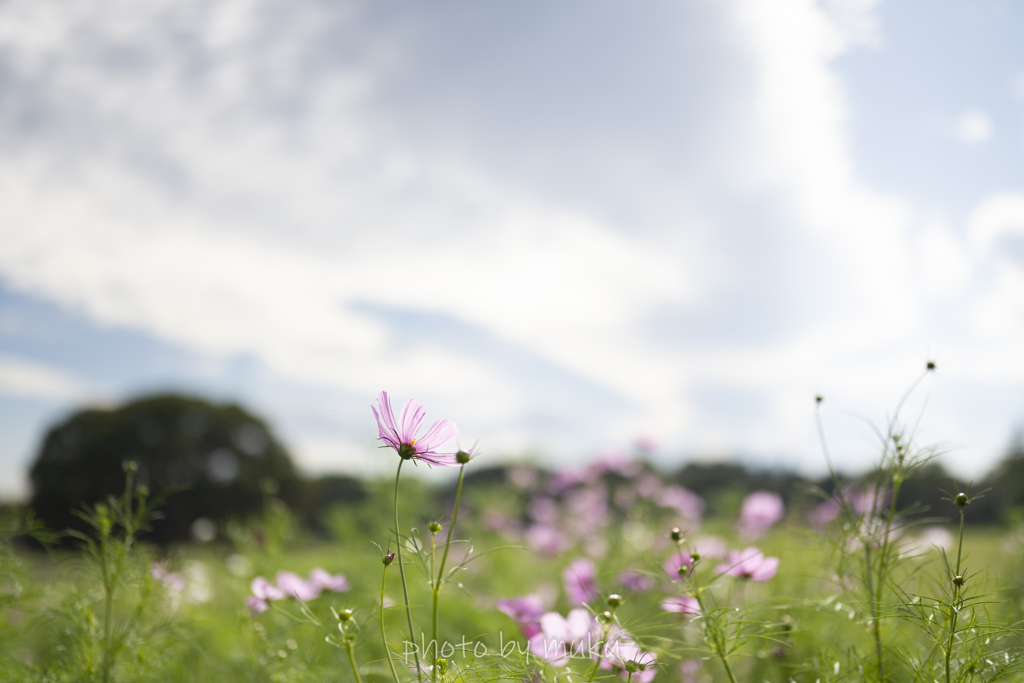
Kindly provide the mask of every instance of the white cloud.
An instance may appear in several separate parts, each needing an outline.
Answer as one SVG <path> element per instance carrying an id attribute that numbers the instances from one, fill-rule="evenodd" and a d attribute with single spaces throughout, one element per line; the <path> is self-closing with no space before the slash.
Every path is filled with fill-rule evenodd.
<path id="1" fill-rule="evenodd" d="M 963 113 L 957 120 L 955 129 L 957 138 L 961 141 L 968 144 L 978 144 L 986 141 L 992 137 L 993 127 L 991 120 L 985 112 L 976 109 L 972 109 Z"/>
<path id="2" fill-rule="evenodd" d="M 0 355 L 0 394 L 17 397 L 58 400 L 80 400 L 89 394 L 87 386 L 81 381 L 67 373 L 45 365 L 14 356 Z"/>

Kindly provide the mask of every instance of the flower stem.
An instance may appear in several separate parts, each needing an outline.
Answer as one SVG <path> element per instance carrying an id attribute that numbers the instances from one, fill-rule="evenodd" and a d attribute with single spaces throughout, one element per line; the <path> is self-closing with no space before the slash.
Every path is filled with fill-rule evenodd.
<path id="1" fill-rule="evenodd" d="M 460 506 L 463 487 L 465 464 L 460 467 L 453 517 L 448 529 L 444 550 L 433 589 L 433 607 L 432 614 L 433 628 L 432 641 L 437 649 L 438 625 L 438 611 L 439 597 L 444 569 L 449 552 L 452 537 L 457 520 Z M 436 668 L 434 678 L 436 679 Z"/>
<path id="2" fill-rule="evenodd" d="M 395 529 L 397 541 L 397 554 L 398 562 L 402 584 L 409 631 L 409 638 L 414 642 L 415 637 L 414 635 L 408 591 L 401 551 L 402 544 L 399 521 L 398 506 L 398 498 L 400 474 L 404 460 L 400 460 L 396 473 L 394 497 L 394 511 Z M 414 650 L 414 660 L 416 668 L 418 680 L 422 682 L 422 675 L 418 653 Z"/>
<path id="3" fill-rule="evenodd" d="M 388 661 L 395 683 L 399 683 L 399 679 L 397 673 L 392 656 L 391 650 L 387 640 L 384 617 L 384 594 L 386 586 L 386 577 L 387 567 L 386 564 L 383 570 L 382 586 L 380 604 L 380 624 L 382 639 Z"/>
<path id="4" fill-rule="evenodd" d="M 362 683 L 361 677 L 355 660 L 354 652 L 354 648 L 351 642 L 346 637 L 345 642 L 345 646 L 348 656 L 349 661 L 355 677 L 356 683 Z"/>
<path id="5" fill-rule="evenodd" d="M 950 627 L 949 640 L 946 648 L 944 662 L 946 683 L 950 683 L 951 677 L 951 666 L 950 662 L 956 628 L 957 614 L 957 606 L 960 599 L 961 586 L 957 585 L 956 578 L 960 576 L 962 553 L 962 544 L 964 533 L 964 523 L 965 519 L 964 508 L 960 507 L 960 527 L 957 562 L 953 584 L 953 600 L 950 605 L 949 615 Z"/>

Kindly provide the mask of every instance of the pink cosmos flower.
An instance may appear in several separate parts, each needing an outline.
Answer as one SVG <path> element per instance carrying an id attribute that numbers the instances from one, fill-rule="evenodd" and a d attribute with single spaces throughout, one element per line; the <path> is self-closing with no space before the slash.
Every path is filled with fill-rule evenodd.
<path id="1" fill-rule="evenodd" d="M 396 423 L 387 392 L 383 390 L 377 398 L 380 411 L 371 406 L 378 425 L 380 439 L 397 452 L 401 458 L 420 460 L 437 466 L 448 466 L 460 464 L 457 460 L 455 452 L 441 453 L 436 450 L 455 440 L 460 433 L 452 420 L 444 419 L 436 421 L 422 437 L 416 438 L 425 418 L 425 410 L 421 404 L 411 399 L 406 402 L 402 410 L 398 423 Z"/>
<path id="2" fill-rule="evenodd" d="M 605 655 L 612 666 L 619 670 L 624 677 L 644 683 L 650 683 L 657 673 L 656 664 L 656 657 L 654 653 L 642 650 L 635 642 L 627 638 L 619 638 L 607 645 Z"/>
<path id="3" fill-rule="evenodd" d="M 718 566 L 715 571 L 720 574 L 724 574 L 757 582 L 767 581 L 776 574 L 779 564 L 779 559 L 775 557 L 765 557 L 762 551 L 754 547 L 749 547 L 741 551 L 731 550 L 724 563 Z"/>
<path id="4" fill-rule="evenodd" d="M 664 611 L 672 613 L 678 613 L 686 615 L 697 616 L 701 613 L 699 603 L 697 599 L 688 595 L 681 595 L 668 598 L 661 602 L 661 606 Z"/>
<path id="5" fill-rule="evenodd" d="M 577 558 L 563 573 L 564 588 L 567 598 L 571 604 L 578 605 L 587 603 L 598 595 L 598 589 L 596 573 L 596 567 L 592 561 L 586 558 Z"/>
<path id="6" fill-rule="evenodd" d="M 783 517 L 785 510 L 782 498 L 778 494 L 767 491 L 758 491 L 749 495 L 742 503 L 738 525 L 740 532 L 748 536 L 759 537 Z"/>
<path id="7" fill-rule="evenodd" d="M 344 592 L 349 590 L 349 585 L 345 577 L 340 574 L 333 575 L 326 571 L 320 568 L 315 568 L 310 573 L 309 582 L 314 588 L 336 592 Z"/>
<path id="8" fill-rule="evenodd" d="M 263 612 L 269 609 L 269 601 L 285 598 L 285 594 L 278 588 L 262 576 L 259 576 L 254 578 L 251 584 L 252 595 L 245 599 L 245 604 L 249 607 L 251 615 L 254 617 Z"/>
<path id="9" fill-rule="evenodd" d="M 540 632 L 529 640 L 530 652 L 557 667 L 565 666 L 571 656 L 589 656 L 593 647 L 600 642 L 597 623 L 594 618 L 585 608 L 572 609 L 566 618 L 555 612 L 547 612 L 540 617 Z"/>
<path id="10" fill-rule="evenodd" d="M 321 588 L 291 572 L 285 571 L 279 571 L 276 576 L 276 583 L 278 588 L 286 595 L 305 602 L 318 598 L 322 591 Z"/>
<path id="11" fill-rule="evenodd" d="M 544 603 L 542 598 L 534 593 L 526 596 L 511 599 L 499 600 L 496 604 L 499 610 L 513 619 L 519 627 L 524 636 L 529 640 L 541 632 L 540 620 L 544 610 Z"/>

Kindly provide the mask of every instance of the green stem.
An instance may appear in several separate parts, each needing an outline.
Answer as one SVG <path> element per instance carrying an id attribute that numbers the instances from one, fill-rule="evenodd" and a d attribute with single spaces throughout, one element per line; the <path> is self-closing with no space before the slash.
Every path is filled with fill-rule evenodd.
<path id="1" fill-rule="evenodd" d="M 946 683 L 950 683 L 951 677 L 951 656 L 956 628 L 957 617 L 958 613 L 956 608 L 960 599 L 960 586 L 956 584 L 956 577 L 960 577 L 962 553 L 962 544 L 964 533 L 964 525 L 965 521 L 964 508 L 960 507 L 960 529 L 956 570 L 955 570 L 953 579 L 953 599 L 949 611 L 950 631 L 944 659 Z"/>
<path id="2" fill-rule="evenodd" d="M 380 606 L 380 624 L 382 639 L 388 660 L 389 666 L 393 676 L 395 683 L 399 683 L 399 679 L 397 673 L 393 660 L 391 650 L 387 640 L 384 617 L 384 594 L 386 586 L 386 576 L 387 566 L 385 565 L 383 572 Z"/>
<path id="3" fill-rule="evenodd" d="M 450 548 L 452 537 L 457 520 L 460 506 L 463 487 L 465 464 L 460 467 L 453 517 L 448 529 L 444 550 L 437 574 L 437 578 L 433 586 L 433 607 L 432 611 L 433 631 L 432 641 L 437 648 L 438 626 L 438 613 L 439 595 L 442 584 L 443 574 Z M 434 670 L 436 680 L 436 666 Z"/>
<path id="4" fill-rule="evenodd" d="M 401 549 L 402 545 L 399 521 L 398 506 L 398 498 L 400 474 L 404 459 L 399 462 L 396 474 L 394 497 L 394 513 L 395 529 L 397 541 L 397 556 L 402 584 L 409 631 L 409 638 L 414 642 L 414 633 L 406 578 L 405 575 Z M 414 661 L 416 668 L 418 681 L 422 682 L 422 675 L 418 653 L 414 650 Z"/>
<path id="5" fill-rule="evenodd" d="M 349 661 L 355 677 L 356 683 L 362 683 L 362 681 L 355 659 L 353 646 L 346 636 L 345 641 L 345 646 L 348 656 Z"/>
<path id="6" fill-rule="evenodd" d="M 734 675 L 728 662 L 727 656 L 724 653 L 720 653 L 720 658 L 731 683 L 736 683 L 736 679 Z"/>

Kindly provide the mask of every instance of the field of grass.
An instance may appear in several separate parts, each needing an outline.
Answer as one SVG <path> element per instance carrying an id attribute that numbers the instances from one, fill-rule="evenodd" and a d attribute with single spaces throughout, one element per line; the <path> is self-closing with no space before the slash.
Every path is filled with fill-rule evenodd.
<path id="1" fill-rule="evenodd" d="M 872 483 L 853 483 L 824 502 L 791 500 L 786 510 L 742 510 L 702 520 L 699 499 L 638 463 L 607 462 L 570 475 L 517 468 L 504 479 L 466 486 L 445 570 L 440 569 L 455 492 L 431 490 L 413 480 L 403 481 L 398 508 L 403 557 L 386 566 L 382 558 L 395 550 L 393 481 L 372 483 L 368 501 L 336 508 L 326 522 L 329 538 L 301 533 L 285 507 L 270 497 L 263 518 L 223 526 L 213 543 L 158 549 L 134 540 L 147 509 L 133 492 L 94 511 L 95 533 L 84 551 L 59 545 L 44 553 L 6 544 L 0 571 L 0 674 L 4 680 L 77 681 L 364 681 L 547 680 L 702 681 L 985 680 L 1016 676 L 1022 640 L 1015 627 L 1021 613 L 1020 544 L 1007 529 L 967 526 L 958 570 L 959 506 L 930 512 L 947 523 L 920 523 L 900 515 L 891 487 L 882 495 L 864 498 Z M 304 601 L 285 595 L 254 595 L 256 576 L 283 588 L 282 570 L 306 577 L 317 567 L 345 577 L 347 590 L 318 589 Z M 419 675 L 414 663 L 432 641 L 434 586 L 438 593 L 437 634 L 441 659 L 429 652 Z M 724 553 L 749 547 L 762 551 L 748 568 Z M 498 609 L 498 601 L 532 595 L 529 610 Z M 559 656 L 543 648 L 558 640 L 577 656 Z M 406 612 L 400 568 L 405 570 L 410 609 Z M 833 507 L 827 525 L 819 517 Z"/>

